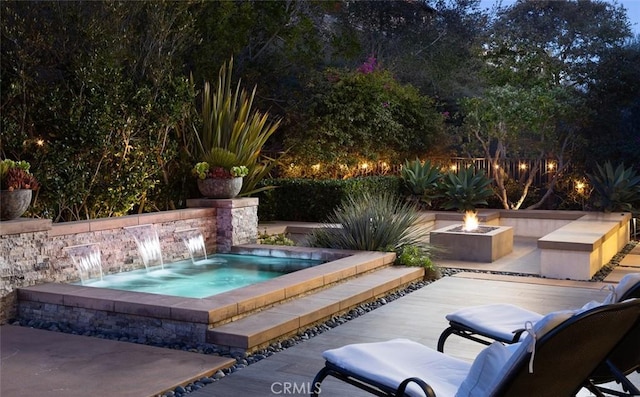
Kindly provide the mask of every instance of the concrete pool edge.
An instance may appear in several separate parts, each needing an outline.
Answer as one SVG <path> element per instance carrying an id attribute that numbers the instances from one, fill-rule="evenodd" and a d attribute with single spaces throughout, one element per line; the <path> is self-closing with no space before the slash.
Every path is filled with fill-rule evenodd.
<path id="1" fill-rule="evenodd" d="M 68 324 L 71 328 L 97 330 L 137 336 L 142 340 L 161 340 L 165 342 L 172 340 L 191 343 L 205 343 L 207 330 L 242 318 L 250 314 L 316 291 L 321 290 L 342 281 L 392 264 L 395 258 L 393 253 L 351 251 L 256 245 L 235 246 L 233 252 L 286 255 L 310 255 L 332 260 L 326 263 L 275 278 L 255 285 L 244 287 L 207 298 L 186 298 L 144 293 L 111 290 L 66 284 L 49 283 L 18 289 L 18 319 L 23 320 L 50 321 Z"/>

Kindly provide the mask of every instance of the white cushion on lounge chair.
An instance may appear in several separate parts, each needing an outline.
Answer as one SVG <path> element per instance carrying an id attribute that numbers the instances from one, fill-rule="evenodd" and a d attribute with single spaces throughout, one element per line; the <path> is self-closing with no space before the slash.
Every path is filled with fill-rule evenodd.
<path id="1" fill-rule="evenodd" d="M 532 326 L 530 330 L 527 325 L 523 325 L 528 331 L 524 333 L 520 343 L 515 344 L 515 349 L 505 364 L 502 370 L 502 377 L 496 377 L 489 388 L 491 390 L 495 389 L 498 385 L 501 379 L 507 374 L 513 371 L 517 363 L 521 360 L 523 356 L 530 352 L 534 353 L 529 362 L 530 371 L 535 372 L 535 343 L 546 334 L 565 321 L 583 311 L 580 309 L 578 310 L 565 310 L 553 312 L 546 315 Z"/>
<path id="2" fill-rule="evenodd" d="M 446 315 L 446 320 L 456 322 L 467 326 L 476 330 L 481 333 L 497 336 L 504 339 L 509 340 L 513 339 L 514 335 L 513 331 L 524 328 L 525 322 L 535 323 L 544 317 L 543 315 L 511 304 L 493 304 L 477 306 L 466 307 Z"/>
<path id="3" fill-rule="evenodd" d="M 360 375 L 384 385 L 395 388 L 406 378 L 415 377 L 422 379 L 432 387 L 437 396 L 453 396 L 469 372 L 471 363 L 451 357 L 418 343 L 405 339 L 394 339 L 385 342 L 354 344 L 335 349 L 325 351 L 322 356 L 328 361 L 350 372 Z M 417 385 L 409 384 L 407 391 L 411 396 L 425 396 Z"/>
<path id="4" fill-rule="evenodd" d="M 482 397 L 491 395 L 492 391 L 498 383 L 496 378 L 502 378 L 505 364 L 516 350 L 521 347 L 520 344 L 513 344 L 506 346 L 499 342 L 494 342 L 486 348 L 481 351 L 474 361 L 468 374 L 456 394 L 456 397 Z"/>
<path id="5" fill-rule="evenodd" d="M 619 301 L 627 291 L 638 283 L 640 283 L 640 273 L 631 273 L 624 276 L 619 282 L 614 291 L 616 301 Z M 606 302 L 609 303 L 614 303 L 612 302 Z"/>

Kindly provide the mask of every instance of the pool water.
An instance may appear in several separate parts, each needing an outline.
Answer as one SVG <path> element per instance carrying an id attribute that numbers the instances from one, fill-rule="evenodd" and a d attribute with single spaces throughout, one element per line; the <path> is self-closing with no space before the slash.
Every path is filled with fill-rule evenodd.
<path id="1" fill-rule="evenodd" d="M 164 265 L 164 269 L 158 267 L 119 273 L 104 276 L 102 280 L 96 279 L 85 281 L 84 286 L 105 288 L 193 298 L 203 298 L 241 287 L 257 283 L 299 270 L 323 263 L 319 260 L 309 260 L 290 258 L 280 258 L 260 256 L 227 254 L 215 254 L 206 259 L 202 259 L 194 261 L 186 260 Z"/>

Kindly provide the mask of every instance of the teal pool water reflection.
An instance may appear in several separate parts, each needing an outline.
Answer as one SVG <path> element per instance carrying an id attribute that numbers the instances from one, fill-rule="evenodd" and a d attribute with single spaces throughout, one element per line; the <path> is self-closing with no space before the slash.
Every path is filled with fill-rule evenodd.
<path id="1" fill-rule="evenodd" d="M 163 265 L 164 269 L 159 267 L 119 273 L 104 276 L 102 280 L 95 279 L 84 282 L 84 286 L 150 293 L 192 298 L 203 298 L 241 287 L 257 283 L 299 270 L 323 263 L 323 261 L 248 255 L 224 254 L 214 254 L 205 259 L 197 260 L 193 263 L 190 259 Z"/>

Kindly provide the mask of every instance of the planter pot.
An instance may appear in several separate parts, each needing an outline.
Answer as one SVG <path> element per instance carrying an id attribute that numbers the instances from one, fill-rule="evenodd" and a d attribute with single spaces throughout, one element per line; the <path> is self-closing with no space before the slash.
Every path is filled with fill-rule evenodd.
<path id="1" fill-rule="evenodd" d="M 5 221 L 14 219 L 20 217 L 28 208 L 31 202 L 32 194 L 32 190 L 28 189 L 21 189 L 12 191 L 6 190 L 0 191 L 0 220 Z"/>
<path id="2" fill-rule="evenodd" d="M 235 177 L 237 178 L 221 179 L 207 178 L 206 180 L 198 179 L 197 182 L 200 193 L 206 198 L 225 199 L 235 198 L 239 193 L 242 187 L 243 177 Z"/>

